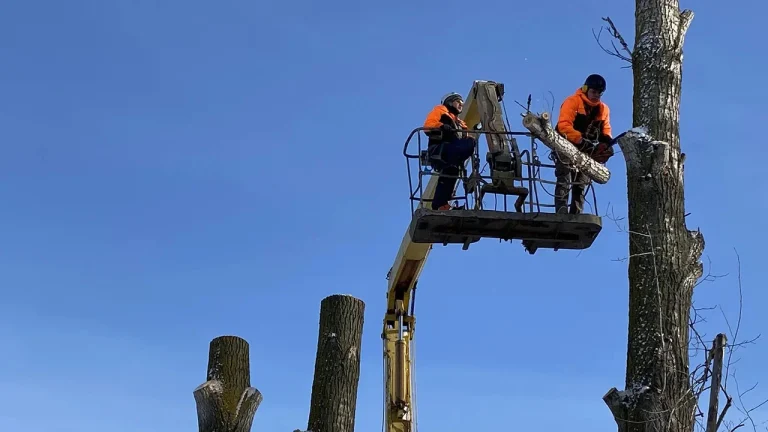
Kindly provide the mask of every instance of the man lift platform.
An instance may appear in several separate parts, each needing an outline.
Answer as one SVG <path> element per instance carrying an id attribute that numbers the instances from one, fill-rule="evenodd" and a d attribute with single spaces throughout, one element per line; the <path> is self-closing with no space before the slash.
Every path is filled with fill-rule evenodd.
<path id="1" fill-rule="evenodd" d="M 536 152 L 536 137 L 529 132 L 510 132 L 505 125 L 502 106 L 504 85 L 490 81 L 475 81 L 459 117 L 470 127 L 470 133 L 476 137 L 485 136 L 488 149 L 486 159 L 491 174 L 482 175 L 479 168 L 479 144 L 470 159 L 470 172 L 464 167 L 456 178 L 462 182 L 468 195 L 453 197 L 455 201 L 465 201 L 459 209 L 444 211 L 433 210 L 426 204 L 432 201 L 438 176 L 448 176 L 437 172 L 435 165 L 440 165 L 439 156 L 432 156 L 424 149 L 419 132 L 428 130 L 422 126 L 413 130 L 406 141 L 403 152 L 408 164 L 412 219 L 409 229 L 411 240 L 416 243 L 462 244 L 465 248 L 483 238 L 507 240 L 520 240 L 527 251 L 532 254 L 539 249 L 585 249 L 590 247 L 601 230 L 601 218 L 595 214 L 560 214 L 542 212 L 540 207 L 555 207 L 538 201 L 539 183 L 555 183 L 540 178 L 540 168 L 554 168 L 553 164 L 542 164 Z M 484 198 L 489 194 L 503 201 L 503 209 L 485 209 Z M 520 151 L 515 136 L 523 135 L 531 138 L 531 149 Z M 411 162 L 414 158 L 419 162 L 418 180 L 414 181 L 411 172 Z M 408 151 L 414 135 L 418 142 L 418 153 L 412 155 Z M 513 213 L 507 209 L 508 196 L 516 196 Z M 430 180 L 424 189 L 423 178 L 429 176 Z M 419 203 L 418 208 L 414 209 L 414 203 Z M 527 172 L 523 176 L 523 166 Z"/>
<path id="2" fill-rule="evenodd" d="M 482 238 L 494 238 L 504 240 L 521 239 L 527 251 L 532 254 L 538 249 L 544 248 L 559 249 L 585 249 L 591 245 L 601 229 L 601 219 L 597 216 L 589 214 L 575 215 L 565 214 L 513 212 L 489 210 L 467 210 L 437 211 L 419 207 L 414 213 L 409 230 L 413 243 L 423 243 L 462 244 L 466 249 L 469 244 L 477 242 Z"/>
<path id="3" fill-rule="evenodd" d="M 601 230 L 601 219 L 595 214 L 554 214 L 554 204 L 539 203 L 539 185 L 550 184 L 553 190 L 556 181 L 541 179 L 540 168 L 554 168 L 554 164 L 545 164 L 538 158 L 536 138 L 532 132 L 538 125 L 527 125 L 530 115 L 523 120 L 530 132 L 512 132 L 505 124 L 503 106 L 504 85 L 490 81 L 475 81 L 459 116 L 468 125 L 469 133 L 476 137 L 485 136 L 488 149 L 486 159 L 491 175 L 481 175 L 478 145 L 469 159 L 470 169 L 460 168 L 456 178 L 463 183 L 466 196 L 453 196 L 451 201 L 465 201 L 461 209 L 431 210 L 431 203 L 439 178 L 433 167 L 440 165 L 440 155 L 431 154 L 421 144 L 421 128 L 414 129 L 406 141 L 403 151 L 407 161 L 412 217 L 393 264 L 388 273 L 387 307 L 383 322 L 384 374 L 384 432 L 417 432 L 417 423 L 413 346 L 415 294 L 418 280 L 433 244 L 462 244 L 464 249 L 483 238 L 521 240 L 526 250 L 533 255 L 537 249 L 585 249 L 590 247 Z M 519 150 L 515 136 L 530 136 L 530 149 Z M 497 204 L 492 209 L 485 206 L 486 195 L 493 195 Z M 592 179 L 603 184 L 610 175 L 604 166 L 599 166 L 603 179 Z M 418 160 L 418 173 L 415 179 L 411 172 L 411 160 Z M 418 143 L 416 153 L 408 153 L 413 137 Z M 514 211 L 508 210 L 508 198 L 515 195 Z M 594 192 L 590 186 L 594 212 L 596 208 Z M 559 147 L 551 142 L 541 141 L 549 147 Z M 580 159 L 575 165 L 591 164 Z M 542 211 L 542 207 L 553 208 L 552 212 Z M 548 116 L 542 114 L 541 119 L 548 120 Z M 583 158 L 574 154 L 573 159 Z M 429 178 L 425 186 L 424 177 Z"/>

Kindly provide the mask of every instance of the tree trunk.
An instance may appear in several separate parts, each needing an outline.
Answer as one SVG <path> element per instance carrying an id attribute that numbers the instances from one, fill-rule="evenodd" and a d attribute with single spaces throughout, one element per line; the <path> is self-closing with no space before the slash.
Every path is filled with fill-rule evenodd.
<path id="1" fill-rule="evenodd" d="M 355 297 L 344 295 L 334 295 L 324 298 L 321 304 L 318 343 L 307 431 L 318 432 L 354 432 L 357 393 L 360 371 L 360 359 L 364 312 L 364 303 Z"/>
<path id="2" fill-rule="evenodd" d="M 710 354 L 712 361 L 712 372 L 710 390 L 710 396 L 706 428 L 706 432 L 716 432 L 721 424 L 718 420 L 719 408 L 719 396 L 721 389 L 723 370 L 724 351 L 727 340 L 726 334 L 720 333 L 715 338 Z"/>
<path id="3" fill-rule="evenodd" d="M 258 390 L 250 386 L 249 347 L 247 341 L 235 336 L 223 336 L 212 340 L 210 344 L 207 377 L 207 381 L 193 391 L 197 407 L 199 432 L 250 432 L 254 415 L 263 398 Z"/>
<path id="4" fill-rule="evenodd" d="M 677 0 L 636 0 L 636 38 L 632 58 L 634 79 L 633 118 L 634 129 L 618 140 L 627 164 L 629 239 L 629 325 L 626 379 L 624 393 L 612 388 L 604 398 L 615 417 L 620 431 L 633 432 L 648 431 L 693 432 L 695 401 L 691 393 L 689 377 L 689 318 L 694 284 L 703 275 L 700 259 L 704 246 L 704 239 L 700 232 L 688 231 L 685 222 L 683 172 L 684 158 L 680 151 L 679 128 L 679 110 L 682 76 L 682 50 L 685 34 L 693 17 L 692 11 L 680 12 Z"/>

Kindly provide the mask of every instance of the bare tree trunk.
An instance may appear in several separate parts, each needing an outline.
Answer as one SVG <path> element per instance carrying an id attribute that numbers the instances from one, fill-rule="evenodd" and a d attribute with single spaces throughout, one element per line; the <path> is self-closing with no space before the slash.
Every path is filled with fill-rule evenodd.
<path id="1" fill-rule="evenodd" d="M 318 432 L 354 432 L 356 403 L 360 371 L 360 359 L 364 312 L 364 303 L 355 297 L 344 295 L 334 295 L 324 298 L 321 304 L 318 343 L 307 431 Z"/>
<path id="2" fill-rule="evenodd" d="M 679 136 L 679 110 L 682 76 L 682 50 L 685 34 L 693 17 L 692 11 L 679 11 L 678 0 L 636 0 L 636 38 L 632 58 L 634 78 L 633 123 L 634 129 L 618 140 L 627 164 L 629 238 L 629 328 L 626 379 L 624 393 L 612 388 L 604 398 L 616 418 L 620 431 L 635 432 L 644 431 L 693 432 L 695 403 L 689 380 L 689 318 L 694 284 L 703 275 L 700 259 L 704 246 L 704 239 L 700 232 L 688 230 L 685 223 L 683 167 Z M 637 133 L 641 127 L 648 133 Z"/>
<path id="3" fill-rule="evenodd" d="M 194 390 L 194 396 L 197 408 L 199 432 L 250 432 L 254 415 L 263 398 L 258 390 L 250 386 L 249 346 L 245 340 L 235 336 L 223 336 L 212 340 L 210 344 L 207 377 L 207 381 Z"/>
<path id="4" fill-rule="evenodd" d="M 727 340 L 726 334 L 721 333 L 715 338 L 711 351 L 712 365 L 712 371 L 710 391 L 710 397 L 706 428 L 706 432 L 716 432 L 721 423 L 718 421 L 719 407 L 719 396 L 721 387 L 723 368 L 724 350 Z"/>

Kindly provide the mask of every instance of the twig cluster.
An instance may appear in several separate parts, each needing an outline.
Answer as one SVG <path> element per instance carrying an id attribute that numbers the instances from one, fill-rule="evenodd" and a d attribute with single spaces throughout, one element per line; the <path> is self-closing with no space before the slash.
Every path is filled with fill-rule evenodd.
<path id="1" fill-rule="evenodd" d="M 691 374 L 692 387 L 697 400 L 706 390 L 712 395 L 713 391 L 712 387 L 717 388 L 717 392 L 722 394 L 725 399 L 725 404 L 720 411 L 714 426 L 709 425 L 705 426 L 702 422 L 704 415 L 703 411 L 697 406 L 696 420 L 698 429 L 706 432 L 713 432 L 722 430 L 731 432 L 749 425 L 755 431 L 768 422 L 757 422 L 751 414 L 768 402 L 768 398 L 748 408 L 744 401 L 744 396 L 756 388 L 757 383 L 745 391 L 741 391 L 734 366 L 739 361 L 733 358 L 734 353 L 745 346 L 753 344 L 759 339 L 760 335 L 750 339 L 738 340 L 743 313 L 743 294 L 740 257 L 736 251 L 738 273 L 737 278 L 739 305 L 735 327 L 733 327 L 721 306 L 702 308 L 693 306 L 689 326 L 692 334 L 691 343 L 691 356 L 704 355 L 703 362 L 694 369 Z M 698 330 L 698 324 L 706 322 L 702 311 L 711 311 L 715 309 L 719 309 L 728 328 L 729 338 L 735 341 L 724 346 L 723 357 L 727 354 L 727 358 L 721 366 L 723 381 L 717 385 L 713 384 L 711 379 L 712 375 L 719 372 L 714 368 L 714 346 L 710 350 L 705 342 L 705 336 Z M 741 415 L 736 421 L 725 418 L 731 408 L 735 408 Z M 735 393 L 729 392 L 728 385 L 729 378 L 733 379 L 736 389 Z M 711 281 L 720 277 L 712 277 L 710 272 L 708 280 Z M 714 407 L 709 406 L 710 412 Z"/>

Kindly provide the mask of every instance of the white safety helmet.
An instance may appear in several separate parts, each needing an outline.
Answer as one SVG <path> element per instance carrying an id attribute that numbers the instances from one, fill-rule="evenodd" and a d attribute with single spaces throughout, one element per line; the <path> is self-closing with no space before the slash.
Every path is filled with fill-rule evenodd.
<path id="1" fill-rule="evenodd" d="M 441 100 L 441 104 L 446 105 L 456 100 L 461 100 L 463 103 L 463 96 L 458 93 L 454 92 L 453 92 L 446 94 Z"/>

